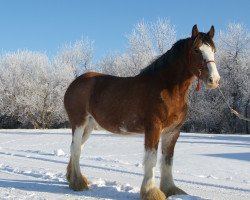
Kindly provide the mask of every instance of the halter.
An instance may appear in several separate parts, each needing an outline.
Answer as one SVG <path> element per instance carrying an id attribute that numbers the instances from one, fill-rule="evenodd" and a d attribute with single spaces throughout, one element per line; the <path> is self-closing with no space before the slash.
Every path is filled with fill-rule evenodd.
<path id="1" fill-rule="evenodd" d="M 215 61 L 211 60 L 207 61 L 204 59 L 202 63 L 200 63 L 197 65 L 199 73 L 198 78 L 197 76 L 198 80 L 196 88 L 196 91 L 199 91 L 201 87 L 201 80 L 202 82 L 201 77 L 202 71 L 204 67 L 207 67 L 207 64 L 212 62 L 215 63 Z"/>
<path id="2" fill-rule="evenodd" d="M 204 67 L 207 67 L 207 64 L 212 62 L 215 63 L 215 62 L 214 60 L 210 60 L 206 61 L 205 58 L 202 62 L 197 65 L 197 66 L 199 73 L 197 77 L 198 79 L 196 89 L 197 93 L 200 89 L 201 87 L 201 80 L 202 82 L 201 77 L 202 71 Z M 189 63 L 191 63 L 191 60 L 192 52 L 190 49 L 189 54 Z"/>

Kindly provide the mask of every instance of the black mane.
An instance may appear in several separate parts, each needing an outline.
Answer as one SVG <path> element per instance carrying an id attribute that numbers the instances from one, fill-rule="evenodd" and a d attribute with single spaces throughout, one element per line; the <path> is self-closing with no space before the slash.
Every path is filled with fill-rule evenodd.
<path id="1" fill-rule="evenodd" d="M 165 53 L 158 57 L 150 64 L 148 66 L 141 70 L 140 74 L 153 73 L 157 72 L 163 68 L 167 67 L 167 66 L 181 56 L 184 56 L 184 48 L 186 43 L 189 38 L 185 39 L 182 39 L 178 41 L 173 45 L 171 49 L 170 49 Z"/>
<path id="2" fill-rule="evenodd" d="M 182 39 L 178 41 L 173 45 L 171 49 L 170 49 L 165 53 L 153 60 L 151 64 L 150 64 L 146 67 L 140 71 L 140 74 L 153 73 L 157 72 L 162 69 L 166 67 L 170 64 L 177 61 L 177 59 L 183 59 L 184 56 L 186 56 L 184 52 L 186 48 L 186 45 L 188 41 L 193 40 L 195 46 L 199 47 L 202 43 L 209 45 L 215 50 L 215 46 L 213 40 L 205 33 L 200 32 L 196 38 L 190 38 Z"/>

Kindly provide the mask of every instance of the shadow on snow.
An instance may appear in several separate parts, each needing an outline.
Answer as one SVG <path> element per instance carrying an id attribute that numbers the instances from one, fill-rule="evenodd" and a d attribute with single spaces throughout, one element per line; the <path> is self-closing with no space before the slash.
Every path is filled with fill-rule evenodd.
<path id="1" fill-rule="evenodd" d="M 234 187 L 220 185 L 207 183 L 195 181 L 191 181 L 180 179 L 175 179 L 175 181 L 183 183 L 187 183 L 192 185 L 209 186 L 209 187 L 222 188 L 229 190 L 236 191 L 250 192 L 250 189 L 246 189 Z M 143 178 L 143 174 L 138 172 L 134 172 L 123 170 L 116 169 L 100 166 L 93 165 L 81 164 L 81 167 L 84 167 L 94 169 L 92 168 L 100 170 L 109 171 L 125 174 L 133 175 L 138 176 L 142 179 Z M 42 160 L 43 161 L 51 162 L 63 164 L 67 165 L 67 162 L 49 159 L 41 158 L 36 158 L 28 157 L 28 159 Z M 50 182 L 45 181 L 45 182 L 50 183 L 54 183 L 63 184 L 60 182 Z M 1 181 L 0 183 L 0 187 L 3 185 Z M 155 177 L 158 179 L 161 177 L 157 176 Z M 90 194 L 95 194 L 95 192 L 93 193 L 90 192 Z M 0 152 L 0 154 L 5 154 L 2 152 Z M 32 174 L 30 174 L 27 176 L 32 176 Z M 21 156 L 19 155 L 13 155 L 16 156 Z M 39 183 L 41 184 L 42 183 L 38 181 L 38 183 Z M 118 192 L 117 190 L 117 193 L 120 193 L 120 191 Z M 20 157 L 24 157 L 26 156 L 22 156 Z M 108 187 L 106 186 L 105 186 L 103 187 Z M 113 186 L 112 188 L 114 189 Z M 246 154 L 245 156 L 247 156 Z M 8 181 L 7 179 L 6 181 Z M 71 191 L 70 189 L 69 191 Z M 127 191 L 126 193 L 128 193 Z M 29 184 L 29 181 L 28 182 Z M 66 183 L 65 184 L 66 186 Z M 98 187 L 97 188 L 98 190 Z"/>
<path id="2" fill-rule="evenodd" d="M 213 154 L 203 154 L 201 155 L 207 156 L 221 158 L 232 159 L 244 161 L 248 161 L 249 163 L 250 159 L 250 153 L 248 152 L 244 152 L 240 153 L 229 153 Z"/>
<path id="3" fill-rule="evenodd" d="M 81 197 L 86 197 L 116 199 L 122 200 L 133 199 L 139 199 L 139 193 L 135 193 L 123 191 L 118 191 L 118 190 L 114 185 L 102 186 L 92 186 L 89 190 L 81 192 L 76 192 L 71 190 L 65 182 L 48 181 L 38 180 L 19 180 L 1 179 L 0 182 L 0 187 L 5 188 L 13 188 L 27 191 L 38 192 L 45 192 L 58 194 L 71 195 Z"/>

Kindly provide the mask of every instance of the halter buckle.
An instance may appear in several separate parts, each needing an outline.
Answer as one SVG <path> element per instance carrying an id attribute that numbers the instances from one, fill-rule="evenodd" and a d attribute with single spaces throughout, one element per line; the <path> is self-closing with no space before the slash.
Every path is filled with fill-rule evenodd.
<path id="1" fill-rule="evenodd" d="M 202 69 L 200 68 L 198 69 L 199 73 L 199 77 L 201 77 L 202 71 Z"/>

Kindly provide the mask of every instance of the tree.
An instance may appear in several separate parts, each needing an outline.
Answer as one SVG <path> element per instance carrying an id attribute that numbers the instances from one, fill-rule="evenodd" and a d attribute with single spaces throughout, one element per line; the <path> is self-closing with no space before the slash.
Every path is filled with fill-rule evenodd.
<path id="1" fill-rule="evenodd" d="M 250 35 L 245 26 L 241 24 L 232 23 L 228 25 L 226 32 L 220 32 L 218 42 L 218 56 L 219 64 L 221 67 L 221 72 L 223 79 L 221 87 L 225 94 L 230 104 L 232 105 L 233 109 L 237 110 L 242 113 L 247 114 L 246 110 L 248 105 L 249 97 L 249 77 L 250 71 L 249 67 L 250 45 Z M 225 115 L 228 125 L 233 132 L 245 132 L 247 127 L 242 124 L 247 123 L 239 120 L 228 112 L 229 114 Z"/>
<path id="2" fill-rule="evenodd" d="M 49 60 L 45 54 L 28 51 L 24 50 L 25 51 L 19 51 L 12 53 L 8 53 L 4 55 L 1 61 L 1 84 L 0 91 L 2 99 L 0 107 L 1 105 L 2 114 L 9 116 L 18 116 L 19 121 L 25 124 L 30 123 L 36 128 L 40 128 L 41 127 L 45 128 L 45 123 L 50 125 L 51 119 L 53 116 L 53 111 L 54 107 L 51 101 L 52 97 L 50 93 L 51 87 L 50 88 L 51 76 L 53 73 L 49 66 L 50 66 Z"/>
<path id="3" fill-rule="evenodd" d="M 151 26 L 152 31 L 153 39 L 155 42 L 156 47 L 155 48 L 157 52 L 158 55 L 160 55 L 164 53 L 169 49 L 170 49 L 172 45 L 176 40 L 176 33 L 175 26 L 172 25 L 168 19 L 159 19 L 155 22 L 157 23 L 152 23 Z"/>
<path id="4" fill-rule="evenodd" d="M 26 50 L 3 54 L 0 61 L 0 96 L 1 100 L 0 102 L 1 116 L 7 116 L 3 119 L 11 119 L 17 118 L 22 124 L 36 128 L 48 128 L 67 120 L 64 109 L 63 102 L 63 96 L 68 86 L 73 79 L 88 69 L 92 66 L 93 42 L 81 39 L 72 44 L 64 46 L 56 57 L 50 60 L 46 54 Z"/>
<path id="5" fill-rule="evenodd" d="M 90 39 L 83 39 L 75 41 L 73 44 L 67 44 L 61 48 L 61 49 L 55 59 L 56 64 L 58 65 L 71 67 L 74 73 L 75 78 L 76 77 L 80 75 L 84 72 L 91 69 L 92 65 L 92 61 L 94 49 L 93 44 L 95 42 L 88 40 Z"/>
<path id="6" fill-rule="evenodd" d="M 148 24 L 143 21 L 135 25 L 131 33 L 127 35 L 127 43 L 126 52 L 119 54 L 112 54 L 104 57 L 99 64 L 103 68 L 103 72 L 121 76 L 133 76 L 139 73 L 141 69 L 145 68 L 150 62 L 160 54 L 165 53 L 171 46 L 175 42 L 176 38 L 176 34 L 175 27 L 171 24 L 169 20 L 165 19 L 159 19 L 154 23 Z"/>
<path id="7" fill-rule="evenodd" d="M 126 59 L 126 55 L 112 54 L 108 55 L 106 55 L 99 63 L 100 66 L 102 66 L 101 70 L 104 74 L 105 73 L 112 75 L 121 76 L 119 77 L 125 76 L 134 75 L 133 72 L 131 74 L 131 69 L 126 67 L 126 66 L 130 65 L 126 62 L 130 59 Z"/>
<path id="8" fill-rule="evenodd" d="M 153 47 L 152 40 L 150 36 L 150 27 L 144 22 L 139 22 L 135 27 L 131 34 L 127 36 L 128 41 L 127 50 L 126 54 L 127 54 L 131 64 L 130 69 L 136 74 L 138 73 L 140 69 L 148 65 L 150 61 L 154 58 L 155 54 Z"/>

